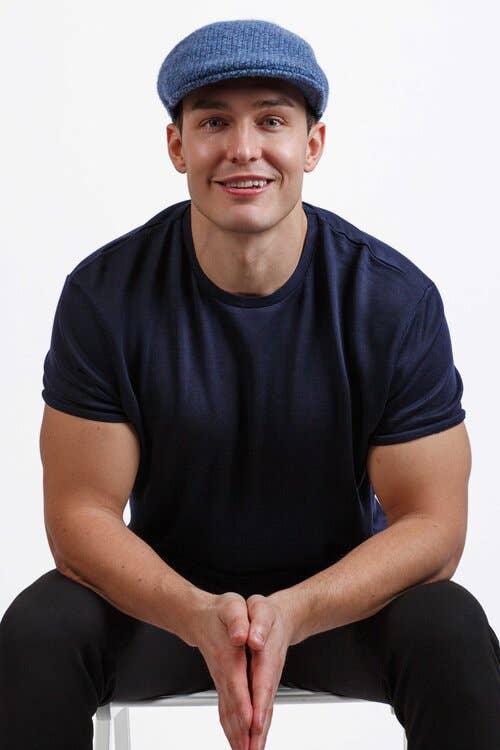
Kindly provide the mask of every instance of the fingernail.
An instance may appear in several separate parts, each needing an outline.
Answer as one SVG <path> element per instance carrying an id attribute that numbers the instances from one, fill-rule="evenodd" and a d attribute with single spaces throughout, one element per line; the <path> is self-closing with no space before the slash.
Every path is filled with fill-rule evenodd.
<path id="1" fill-rule="evenodd" d="M 259 631 L 254 631 L 253 636 L 256 641 L 262 643 L 264 642 L 264 639 L 262 633 Z"/>

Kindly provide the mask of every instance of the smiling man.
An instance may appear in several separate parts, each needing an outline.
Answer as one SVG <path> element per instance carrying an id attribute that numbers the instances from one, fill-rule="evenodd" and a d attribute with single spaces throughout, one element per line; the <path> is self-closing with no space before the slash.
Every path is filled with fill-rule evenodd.
<path id="1" fill-rule="evenodd" d="M 311 115 L 307 100 L 296 86 L 276 78 L 248 77 L 200 87 L 185 97 L 178 115 L 178 125 L 168 125 L 167 130 L 170 157 L 178 171 L 187 173 L 191 204 L 191 227 L 198 260 L 206 275 L 222 289 L 240 294 L 269 295 L 284 284 L 298 264 L 307 230 L 307 218 L 301 199 L 304 173 L 313 170 L 321 155 L 324 143 L 325 125 L 317 122 L 311 127 Z"/>
<path id="2" fill-rule="evenodd" d="M 403 254 L 330 210 L 302 201 L 303 176 L 316 168 L 324 148 L 328 81 L 307 41 L 276 24 L 252 19 L 207 24 L 180 41 L 164 60 L 156 86 L 171 119 L 166 129 L 168 153 L 175 169 L 186 176 L 190 199 L 168 206 L 144 223 L 84 257 L 67 276 L 56 310 L 43 376 L 45 406 L 40 437 L 47 537 L 56 565 L 16 596 L 0 623 L 0 736 L 8 750 L 91 750 L 93 713 L 111 699 L 136 699 L 217 688 L 221 725 L 233 750 L 264 750 L 278 684 L 363 698 L 392 705 L 413 750 L 489 750 L 500 745 L 500 647 L 478 599 L 452 580 L 465 544 L 471 455 L 461 402 L 463 383 L 454 362 L 443 300 L 434 282 Z M 130 523 L 122 515 L 130 498 Z"/>

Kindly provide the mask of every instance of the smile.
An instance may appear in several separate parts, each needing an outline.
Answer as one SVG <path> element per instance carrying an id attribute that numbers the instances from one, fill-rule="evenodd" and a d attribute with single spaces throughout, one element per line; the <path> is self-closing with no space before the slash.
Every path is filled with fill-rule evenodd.
<path id="1" fill-rule="evenodd" d="M 250 187 L 229 187 L 222 183 L 216 183 L 226 192 L 233 195 L 246 196 L 254 195 L 265 192 L 273 183 L 275 181 L 270 181 L 265 185 L 261 187 L 256 186 Z"/>

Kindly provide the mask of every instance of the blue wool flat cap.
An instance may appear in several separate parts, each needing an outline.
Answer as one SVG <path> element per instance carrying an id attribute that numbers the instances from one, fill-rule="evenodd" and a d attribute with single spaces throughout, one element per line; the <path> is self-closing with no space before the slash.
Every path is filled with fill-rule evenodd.
<path id="1" fill-rule="evenodd" d="M 172 118 L 176 106 L 189 92 L 204 85 L 234 78 L 261 76 L 283 79 L 295 85 L 301 90 L 319 121 L 326 107 L 329 90 L 328 80 L 317 62 L 313 49 L 304 39 L 279 25 L 268 21 L 244 19 L 211 23 L 195 30 L 176 45 L 162 62 L 157 81 L 157 90 L 161 100 Z"/>

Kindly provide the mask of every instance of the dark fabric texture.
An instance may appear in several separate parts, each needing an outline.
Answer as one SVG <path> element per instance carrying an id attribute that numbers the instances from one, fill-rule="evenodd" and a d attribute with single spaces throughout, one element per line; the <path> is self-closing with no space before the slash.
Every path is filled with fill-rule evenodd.
<path id="1" fill-rule="evenodd" d="M 17 750 L 92 750 L 93 718 L 98 706 L 114 700 L 133 700 L 216 689 L 201 652 L 173 634 L 121 612 L 95 592 L 53 570 L 47 572 L 18 594 L 0 620 L 0 741 L 2 748 Z M 406 733 L 410 750 L 491 750 L 500 746 L 500 644 L 479 601 L 465 588 L 451 580 L 413 586 L 369 618 L 319 633 L 289 648 L 281 677 L 281 685 L 364 699 L 389 704 Z M 335 734 L 335 706 L 331 705 L 333 738 Z"/>
<path id="2" fill-rule="evenodd" d="M 451 428 L 466 418 L 461 403 L 463 383 L 455 365 L 442 298 L 434 282 L 401 253 L 329 211 L 303 202 L 308 230 L 297 266 L 284 284 L 269 295 L 239 295 L 220 288 L 202 271 L 192 243 L 190 200 L 166 208 L 145 223 L 86 256 L 67 276 L 56 308 L 49 350 L 45 358 L 42 397 L 49 406 L 86 419 L 132 423 L 140 441 L 140 465 L 130 499 L 130 528 L 178 572 L 213 593 L 250 587 L 260 594 L 295 584 L 332 564 L 386 525 L 387 521 L 365 471 L 369 445 L 403 442 Z"/>

